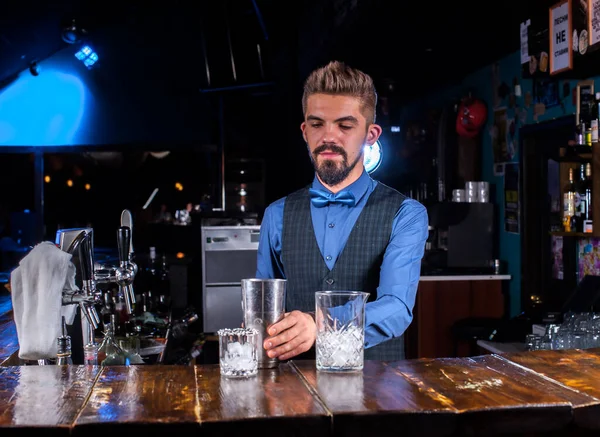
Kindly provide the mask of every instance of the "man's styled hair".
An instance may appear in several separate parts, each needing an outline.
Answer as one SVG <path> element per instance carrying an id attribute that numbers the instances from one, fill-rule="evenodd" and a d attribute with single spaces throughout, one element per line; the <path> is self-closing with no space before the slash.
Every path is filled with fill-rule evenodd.
<path id="1" fill-rule="evenodd" d="M 323 67 L 317 69 L 312 72 L 305 81 L 302 101 L 303 113 L 306 114 L 308 97 L 314 94 L 323 94 L 349 96 L 361 99 L 361 112 L 365 117 L 368 125 L 375 122 L 375 110 L 377 102 L 377 95 L 372 78 L 367 74 L 359 70 L 349 67 L 342 62 L 336 61 L 332 61 Z"/>

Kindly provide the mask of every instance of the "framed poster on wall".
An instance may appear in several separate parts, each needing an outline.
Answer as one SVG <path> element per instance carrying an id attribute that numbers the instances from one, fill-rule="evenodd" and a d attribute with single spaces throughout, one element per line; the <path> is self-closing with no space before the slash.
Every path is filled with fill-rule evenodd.
<path id="1" fill-rule="evenodd" d="M 520 234 L 520 195 L 519 191 L 520 181 L 520 176 L 519 163 L 516 162 L 504 163 L 504 230 L 509 233 Z"/>
<path id="2" fill-rule="evenodd" d="M 592 113 L 595 99 L 594 84 L 594 80 L 588 80 L 584 81 L 577 82 L 575 97 L 576 95 L 576 125 L 582 122 L 590 123 L 590 122 L 594 116 Z"/>
<path id="3" fill-rule="evenodd" d="M 590 48 L 598 47 L 597 44 L 600 43 L 600 0 L 588 0 L 588 32 L 589 44 Z"/>
<path id="4" fill-rule="evenodd" d="M 521 33 L 520 37 L 521 41 L 521 73 L 523 78 L 545 77 L 549 77 L 549 50 L 548 23 L 548 16 L 544 14 L 537 14 L 520 23 Z"/>
<path id="5" fill-rule="evenodd" d="M 569 70 L 573 68 L 572 26 L 571 17 L 571 0 L 562 0 L 549 8 L 549 25 L 550 51 L 549 55 L 550 73 L 552 75 Z"/>

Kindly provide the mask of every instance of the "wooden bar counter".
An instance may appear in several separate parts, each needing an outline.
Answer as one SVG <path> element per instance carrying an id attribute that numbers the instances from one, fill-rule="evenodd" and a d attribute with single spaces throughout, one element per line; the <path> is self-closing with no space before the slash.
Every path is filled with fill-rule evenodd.
<path id="1" fill-rule="evenodd" d="M 256 377 L 245 379 L 229 379 L 220 377 L 218 365 L 178 366 L 149 365 L 105 367 L 91 366 L 13 366 L 18 346 L 10 314 L 0 315 L 0 436 L 20 436 L 41 430 L 44 436 L 113 437 L 124 435 L 165 436 L 177 433 L 204 436 L 360 436 L 543 436 L 600 435 L 600 349 L 526 352 L 485 355 L 467 358 L 426 358 L 393 362 L 366 361 L 363 372 L 347 374 L 317 373 L 314 361 L 289 361 L 272 370 L 260 370 Z"/>
<path id="2" fill-rule="evenodd" d="M 21 435 L 34 430 L 57 436 L 125 435 L 133 433 L 154 436 L 177 433 L 207 436 L 243 435 L 278 436 L 409 436 L 568 435 L 600 435 L 600 350 L 542 351 L 503 355 L 487 355 L 469 358 L 425 359 L 390 362 L 366 361 L 363 373 L 337 374 L 317 372 L 313 361 L 289 361 L 272 370 L 261 370 L 256 378 L 230 379 L 220 377 L 218 365 L 184 366 L 143 365 L 126 367 L 58 366 L 0 366 L 0 435 Z"/>

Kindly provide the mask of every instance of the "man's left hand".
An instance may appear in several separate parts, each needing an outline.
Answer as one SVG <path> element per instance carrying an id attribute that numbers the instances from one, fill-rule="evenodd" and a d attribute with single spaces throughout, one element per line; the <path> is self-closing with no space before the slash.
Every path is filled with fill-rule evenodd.
<path id="1" fill-rule="evenodd" d="M 268 328 L 269 337 L 264 341 L 263 347 L 268 351 L 267 353 L 270 358 L 278 358 L 281 360 L 289 359 L 309 350 L 315 342 L 316 338 L 316 325 L 314 319 L 310 314 L 297 311 L 288 312 L 283 319 Z"/>

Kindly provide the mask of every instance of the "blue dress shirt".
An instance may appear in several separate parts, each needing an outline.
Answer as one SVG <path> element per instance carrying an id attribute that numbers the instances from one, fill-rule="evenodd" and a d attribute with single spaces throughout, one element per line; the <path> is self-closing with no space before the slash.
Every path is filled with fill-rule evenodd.
<path id="1" fill-rule="evenodd" d="M 426 240 L 428 236 L 428 215 L 425 207 L 417 201 L 407 198 L 402 204 L 394 218 L 391 237 L 383 259 L 376 301 L 366 303 L 365 316 L 365 348 L 371 347 L 391 338 L 402 335 L 411 322 L 418 284 L 420 279 L 420 269 Z M 332 204 L 319 208 L 311 204 L 311 214 L 317 242 L 325 263 L 331 271 L 345 245 L 352 229 L 367 201 L 378 182 L 372 179 L 364 170 L 359 179 L 345 189 L 354 193 L 357 202 L 354 207 L 338 204 Z M 281 258 L 284 197 L 274 202 L 266 208 L 261 225 L 256 278 L 285 278 Z M 328 191 L 315 176 L 311 188 Z"/>

